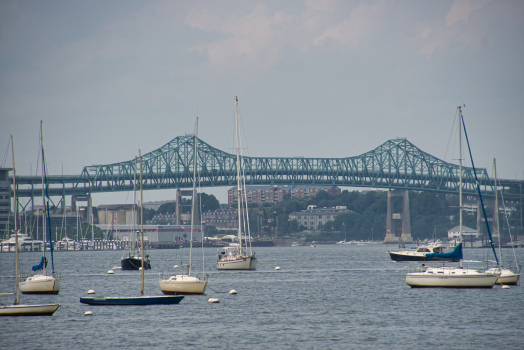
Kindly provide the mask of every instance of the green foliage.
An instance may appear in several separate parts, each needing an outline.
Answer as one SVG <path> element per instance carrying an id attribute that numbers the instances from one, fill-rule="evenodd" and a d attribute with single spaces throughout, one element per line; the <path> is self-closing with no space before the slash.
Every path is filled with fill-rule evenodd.
<path id="1" fill-rule="evenodd" d="M 174 201 L 172 202 L 165 203 L 161 205 L 160 206 L 157 211 L 156 209 L 156 214 L 164 214 L 171 213 L 171 214 L 176 212 L 176 202 Z"/>
<path id="2" fill-rule="evenodd" d="M 203 212 L 209 211 L 213 211 L 221 208 L 218 200 L 213 194 L 209 195 L 205 193 L 201 193 L 199 196 L 201 201 L 201 205 Z"/>
<path id="3" fill-rule="evenodd" d="M 157 212 L 153 209 L 143 208 L 143 217 L 144 223 L 152 219 Z M 140 212 L 138 213 L 139 217 L 139 221 L 140 219 Z"/>
<path id="4" fill-rule="evenodd" d="M 268 228 L 267 233 L 273 229 L 275 215 L 278 221 L 285 223 L 281 229 L 291 232 L 297 232 L 306 228 L 294 220 L 287 225 L 289 214 L 307 209 L 307 205 L 316 205 L 320 208 L 325 207 L 346 206 L 352 213 L 338 215 L 334 220 L 319 227 L 320 232 L 317 240 L 363 240 L 372 239 L 379 240 L 385 238 L 386 228 L 387 198 L 387 191 L 375 191 L 361 192 L 344 190 L 338 195 L 331 195 L 324 191 L 319 192 L 315 197 L 287 197 L 284 201 L 276 203 L 265 203 L 251 215 L 259 215 L 264 218 L 263 226 Z M 459 219 L 458 196 L 449 196 L 427 192 L 418 192 L 410 191 L 409 195 L 411 232 L 414 239 L 421 239 L 432 238 L 435 233 L 435 238 L 445 238 L 449 229 L 457 225 Z M 463 224 L 472 228 L 476 228 L 476 215 L 469 215 L 463 213 Z M 393 197 L 394 212 L 398 213 L 402 212 L 402 197 Z M 520 222 L 520 212 L 516 215 L 514 211 L 512 222 Z M 395 228 L 399 228 L 402 223 L 398 220 L 394 220 Z"/>
<path id="5" fill-rule="evenodd" d="M 220 209 L 220 205 L 218 200 L 213 194 L 209 195 L 205 193 L 199 193 L 198 196 L 201 202 L 201 206 L 203 211 L 207 211 Z M 176 213 L 176 208 L 177 206 L 175 201 L 171 202 L 165 203 L 158 208 L 158 210 L 151 215 L 148 213 L 148 220 L 152 219 L 153 215 L 158 214 L 172 214 Z M 181 213 L 191 213 L 192 200 L 189 198 L 181 198 Z M 146 220 L 145 215 L 144 216 L 144 220 Z"/>

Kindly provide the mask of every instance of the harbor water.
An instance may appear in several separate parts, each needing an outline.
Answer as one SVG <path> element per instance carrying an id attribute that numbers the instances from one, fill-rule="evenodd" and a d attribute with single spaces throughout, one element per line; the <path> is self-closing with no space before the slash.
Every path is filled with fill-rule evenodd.
<path id="1" fill-rule="evenodd" d="M 381 244 L 360 245 L 328 245 L 289 247 L 262 247 L 254 249 L 259 259 L 257 271 L 218 271 L 215 267 L 216 249 L 205 248 L 205 271 L 210 274 L 208 288 L 205 296 L 186 296 L 179 305 L 125 306 L 93 306 L 79 303 L 80 296 L 86 296 L 89 289 L 94 289 L 98 296 L 135 296 L 141 293 L 140 271 L 116 271 L 111 275 L 106 272 L 114 266 L 119 266 L 122 251 L 58 251 L 54 257 L 55 268 L 61 273 L 63 284 L 59 295 L 20 295 L 22 304 L 59 302 L 63 307 L 51 317 L 0 317 L 0 349 L 182 349 L 409 349 L 435 348 L 452 349 L 524 349 L 524 286 L 511 286 L 510 290 L 496 286 L 492 289 L 410 289 L 405 282 L 406 266 L 417 265 L 392 262 L 386 250 L 398 250 L 398 247 Z M 178 264 L 188 256 L 189 249 L 174 250 L 149 250 L 152 269 L 146 271 L 145 288 L 147 295 L 162 295 L 158 284 L 160 272 L 174 273 L 173 265 Z M 0 253 L 0 292 L 14 292 L 14 253 Z M 20 254 L 22 272 L 27 272 L 40 261 L 40 253 L 25 252 Z M 489 249 L 465 249 L 466 260 L 479 261 L 493 258 Z M 202 272 L 202 258 L 197 248 L 193 271 Z M 513 259 L 513 250 L 502 249 L 506 267 Z M 518 261 L 524 261 L 524 248 L 516 248 Z M 208 303 L 208 298 L 218 298 L 221 303 Z M 1 296 L 0 302 L 6 304 L 11 300 Z M 88 310 L 93 312 L 93 316 L 82 315 Z M 227 294 L 232 289 L 238 291 L 236 295 Z"/>

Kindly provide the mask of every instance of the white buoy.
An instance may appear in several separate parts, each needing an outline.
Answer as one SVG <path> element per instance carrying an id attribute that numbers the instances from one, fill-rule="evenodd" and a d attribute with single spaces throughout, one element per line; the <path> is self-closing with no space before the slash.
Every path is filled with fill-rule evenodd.
<path id="1" fill-rule="evenodd" d="M 91 290 L 88 290 L 87 294 L 95 294 L 95 290 L 89 289 Z"/>
<path id="2" fill-rule="evenodd" d="M 208 301 L 210 303 L 218 303 L 220 302 L 218 298 L 209 298 Z"/>
<path id="3" fill-rule="evenodd" d="M 139 267 L 139 271 L 143 270 L 142 269 L 142 267 Z"/>
<path id="4" fill-rule="evenodd" d="M 93 312 L 91 311 L 87 311 L 83 314 L 86 316 L 93 315 Z"/>
<path id="5" fill-rule="evenodd" d="M 508 289 L 511 288 L 507 285 L 504 285 L 503 284 L 502 289 Z"/>
<path id="6" fill-rule="evenodd" d="M 281 268 L 277 266 L 276 268 L 275 266 L 275 270 L 281 270 Z"/>
<path id="7" fill-rule="evenodd" d="M 230 295 L 237 294 L 237 291 L 233 289 L 233 291 L 232 289 L 229 293 Z"/>
<path id="8" fill-rule="evenodd" d="M 114 272 L 111 268 L 110 271 L 109 269 L 107 273 L 110 274 L 114 274 Z"/>

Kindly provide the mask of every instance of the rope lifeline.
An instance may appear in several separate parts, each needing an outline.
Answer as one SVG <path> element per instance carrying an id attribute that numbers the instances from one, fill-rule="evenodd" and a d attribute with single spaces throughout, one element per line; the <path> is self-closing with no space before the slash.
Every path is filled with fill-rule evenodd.
<path id="1" fill-rule="evenodd" d="M 85 313 L 81 312 L 77 312 L 70 310 L 61 304 L 60 305 L 59 310 L 61 309 L 65 309 L 65 310 L 74 314 L 77 314 L 82 315 Z"/>
<path id="2" fill-rule="evenodd" d="M 265 262 L 262 260 L 258 258 L 255 259 L 265 264 L 273 267 L 275 268 L 277 267 L 273 265 Z"/>
<path id="3" fill-rule="evenodd" d="M 206 287 L 217 293 L 229 293 L 229 291 L 217 291 L 212 288 L 210 286 Z"/>

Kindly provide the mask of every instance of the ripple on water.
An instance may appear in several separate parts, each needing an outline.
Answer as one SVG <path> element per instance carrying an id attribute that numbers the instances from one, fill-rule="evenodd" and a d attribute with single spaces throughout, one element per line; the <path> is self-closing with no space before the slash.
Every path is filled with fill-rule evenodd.
<path id="1" fill-rule="evenodd" d="M 216 271 L 215 266 L 215 249 L 206 249 L 205 271 L 210 273 L 209 286 L 218 291 L 238 290 L 238 295 L 218 294 L 208 289 L 207 296 L 187 296 L 179 305 L 161 306 L 129 306 L 99 307 L 80 304 L 79 297 L 85 295 L 88 289 L 96 289 L 97 295 L 128 296 L 140 294 L 140 272 L 117 271 L 109 276 L 106 271 L 119 263 L 122 252 L 57 252 L 54 265 L 61 271 L 65 284 L 58 296 L 22 296 L 22 303 L 60 302 L 66 307 L 51 317 L 2 318 L 1 343 L 5 348 L 39 349 L 45 344 L 53 344 L 54 349 L 146 348 L 151 349 L 181 348 L 210 349 L 238 348 L 243 349 L 346 349 L 351 348 L 366 349 L 447 348 L 493 349 L 495 341 L 506 349 L 521 349 L 524 341 L 524 306 L 523 287 L 517 286 L 505 291 L 498 287 L 488 290 L 410 289 L 405 283 L 405 265 L 390 261 L 386 245 L 320 245 L 314 249 L 307 247 L 278 247 L 256 248 L 257 255 L 265 261 L 283 269 L 276 272 L 272 266 L 259 264 L 256 271 Z M 182 251 L 156 250 L 150 252 L 153 268 L 145 273 L 146 293 L 160 296 L 158 272 L 173 273 L 175 258 Z M 14 254 L 0 254 L 0 292 L 11 292 Z M 25 272 L 40 259 L 34 253 L 21 253 L 21 266 Z M 479 254 L 470 260 L 481 260 L 484 252 L 472 250 L 468 254 Z M 208 304 L 208 297 L 219 297 L 220 304 Z M 91 318 L 80 315 L 87 310 L 95 312 Z M 517 249 L 520 261 L 524 259 L 524 249 Z M 201 271 L 202 260 L 195 263 L 194 270 Z"/>

